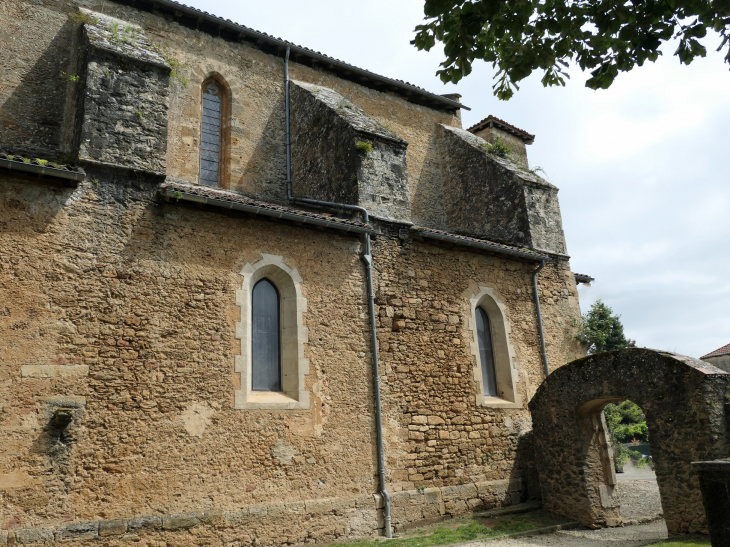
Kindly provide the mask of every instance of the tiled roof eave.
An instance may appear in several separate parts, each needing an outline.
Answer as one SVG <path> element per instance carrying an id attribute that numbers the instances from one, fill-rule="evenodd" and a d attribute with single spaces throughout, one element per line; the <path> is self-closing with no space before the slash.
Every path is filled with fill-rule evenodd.
<path id="1" fill-rule="evenodd" d="M 730 355 L 730 344 L 721 347 L 701 357 L 703 360 L 707 358 L 718 357 L 726 355 Z"/>
<path id="2" fill-rule="evenodd" d="M 371 226 L 360 222 L 292 208 L 280 205 L 252 199 L 233 192 L 201 186 L 182 183 L 167 182 L 161 185 L 159 191 L 165 198 L 188 202 L 198 203 L 228 210 L 236 210 L 247 213 L 282 220 L 314 225 L 358 234 L 374 232 Z"/>
<path id="3" fill-rule="evenodd" d="M 534 142 L 535 136 L 500 119 L 491 115 L 466 130 L 470 132 L 474 133 L 483 129 L 488 125 L 493 125 L 520 138 L 527 144 L 531 144 Z"/>
<path id="4" fill-rule="evenodd" d="M 67 169 L 61 169 L 46 165 L 46 166 L 39 165 L 0 158 L 0 167 L 12 171 L 18 171 L 27 174 L 37 174 L 43 177 L 49 177 L 63 179 L 70 181 L 74 183 L 84 180 L 86 176 L 85 172 L 81 170 L 71 171 Z"/>
<path id="5" fill-rule="evenodd" d="M 550 254 L 519 247 L 494 242 L 487 240 L 470 237 L 448 232 L 417 226 L 412 226 L 411 230 L 420 236 L 425 238 L 473 248 L 478 248 L 482 250 L 496 253 L 509 255 L 536 262 L 549 261 L 556 259 Z"/>
<path id="6" fill-rule="evenodd" d="M 279 51 L 290 49 L 292 61 L 298 62 L 298 58 L 305 58 L 327 68 L 339 70 L 346 75 L 354 74 L 361 85 L 380 89 L 374 85 L 368 85 L 368 81 L 379 82 L 398 89 L 406 100 L 434 108 L 449 110 L 471 109 L 457 101 L 431 92 L 407 82 L 382 76 L 312 50 L 236 23 L 172 0 L 135 0 L 135 7 L 179 20 L 185 17 L 195 24 L 190 27 L 199 29 L 206 22 L 216 31 L 209 32 L 201 28 L 200 31 L 222 37 L 225 31 L 241 40 L 247 40 L 260 47 L 265 45 Z M 113 0 L 122 4 L 127 4 L 126 0 Z"/>

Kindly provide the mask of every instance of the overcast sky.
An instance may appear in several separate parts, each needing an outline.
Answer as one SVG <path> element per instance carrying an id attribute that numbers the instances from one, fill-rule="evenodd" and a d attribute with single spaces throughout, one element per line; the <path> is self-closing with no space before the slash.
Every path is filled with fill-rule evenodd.
<path id="1" fill-rule="evenodd" d="M 660 60 L 620 76 L 609 90 L 593 91 L 584 87 L 585 75 L 575 69 L 565 88 L 543 88 L 537 76 L 525 81 L 510 102 L 499 101 L 491 94 L 493 70 L 488 64 L 476 63 L 473 73 L 457 85 L 445 85 L 434 75 L 442 58 L 440 51 L 420 52 L 410 45 L 414 28 L 422 19 L 422 0 L 369 0 L 358 2 L 269 0 L 265 2 L 218 0 L 186 0 L 187 4 L 386 76 L 403 79 L 437 94 L 458 92 L 471 111 L 462 111 L 465 128 L 492 114 L 537 136 L 528 150 L 530 165 L 543 167 L 550 181 L 560 187 L 560 203 L 572 270 L 597 278 L 590 288 L 580 287 L 581 308 L 585 314 L 594 300 L 602 299 L 620 315 L 627 335 L 640 345 L 698 357 L 730 342 L 730 70 L 715 51 L 688 67 L 680 65 L 669 46 Z"/>

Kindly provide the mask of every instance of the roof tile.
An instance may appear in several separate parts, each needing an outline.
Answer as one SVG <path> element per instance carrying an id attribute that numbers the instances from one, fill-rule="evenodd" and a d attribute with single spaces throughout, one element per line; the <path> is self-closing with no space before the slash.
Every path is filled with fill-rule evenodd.
<path id="1" fill-rule="evenodd" d="M 535 135 L 533 135 L 494 116 L 491 115 L 467 129 L 468 132 L 474 133 L 482 129 L 489 124 L 492 123 L 516 135 L 524 140 L 526 144 L 530 144 L 535 140 Z"/>
<path id="2" fill-rule="evenodd" d="M 202 197 L 206 197 L 222 201 L 242 204 L 269 210 L 288 213 L 303 217 L 329 221 L 334 223 L 365 228 L 369 226 L 368 225 L 358 221 L 340 218 L 328 213 L 306 211 L 278 204 L 256 200 L 234 192 L 227 190 L 209 187 L 208 186 L 174 182 L 167 182 L 160 185 L 160 192 L 165 193 L 166 191 L 179 192 Z"/>
<path id="3" fill-rule="evenodd" d="M 720 356 L 730 354 L 730 343 L 725 345 L 699 358 L 703 360 L 707 358 Z"/>

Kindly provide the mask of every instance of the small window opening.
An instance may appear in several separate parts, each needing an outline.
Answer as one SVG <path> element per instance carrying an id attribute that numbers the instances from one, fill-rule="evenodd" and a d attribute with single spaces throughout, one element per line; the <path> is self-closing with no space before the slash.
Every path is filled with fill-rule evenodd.
<path id="1" fill-rule="evenodd" d="M 493 345 L 490 321 L 488 314 L 480 307 L 476 307 L 476 313 L 477 333 L 480 356 L 482 367 L 482 375 L 484 396 L 498 397 Z"/>
<path id="2" fill-rule="evenodd" d="M 204 85 L 203 94 L 202 123 L 200 157 L 200 183 L 207 186 L 216 187 L 220 185 L 221 145 L 221 124 L 222 102 L 222 90 L 215 82 L 210 82 Z"/>
<path id="3" fill-rule="evenodd" d="M 252 391 L 281 391 L 281 355 L 280 332 L 280 302 L 278 290 L 268 279 L 264 278 L 257 282 L 252 292 Z"/>

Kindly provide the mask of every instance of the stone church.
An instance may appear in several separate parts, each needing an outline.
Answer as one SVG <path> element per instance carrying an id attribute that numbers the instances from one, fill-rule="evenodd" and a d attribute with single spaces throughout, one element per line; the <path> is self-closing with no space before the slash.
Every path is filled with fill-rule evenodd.
<path id="1" fill-rule="evenodd" d="M 571 273 L 561 222 L 557 188 L 530 170 L 526 149 L 535 136 L 493 116 L 463 130 L 459 95 L 437 95 L 169 0 L 4 0 L 0 5 L 0 44 L 3 52 L 0 92 L 0 545 L 64 542 L 106 545 L 234 545 L 328 542 L 345 537 L 387 535 L 414 525 L 482 509 L 520 503 L 540 496 L 532 459 L 529 402 L 547 373 L 582 355 L 574 334 L 580 314 L 576 284 L 591 279 Z"/>

